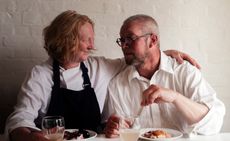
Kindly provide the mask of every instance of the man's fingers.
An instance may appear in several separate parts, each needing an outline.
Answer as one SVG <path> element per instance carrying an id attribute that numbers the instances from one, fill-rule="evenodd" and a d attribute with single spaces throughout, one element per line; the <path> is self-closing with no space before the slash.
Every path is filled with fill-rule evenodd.
<path id="1" fill-rule="evenodd" d="M 150 85 L 152 86 L 148 86 L 150 87 L 148 88 L 143 92 L 143 96 L 146 97 L 147 97 L 152 93 L 157 90 L 158 87 L 155 85 Z"/>
<path id="2" fill-rule="evenodd" d="M 117 117 L 112 116 L 108 119 L 107 128 L 110 129 L 118 129 L 119 127 L 119 119 L 115 118 Z"/>
<path id="3" fill-rule="evenodd" d="M 112 138 L 120 136 L 119 135 L 119 134 L 118 130 L 114 129 L 110 129 L 112 130 L 107 130 L 105 136 L 108 138 Z"/>
<path id="4" fill-rule="evenodd" d="M 150 87 L 144 91 L 143 94 L 143 98 L 141 104 L 143 106 L 144 106 L 154 103 L 154 100 L 159 96 L 155 94 L 156 92 L 159 88 L 159 87 L 155 85 L 150 85 L 152 86 L 148 86 Z"/>
<path id="5" fill-rule="evenodd" d="M 119 134 L 118 129 L 119 131 L 119 117 L 118 117 L 114 115 L 113 115 L 109 117 L 105 130 L 105 135 L 108 139 L 109 138 L 117 137 Z"/>

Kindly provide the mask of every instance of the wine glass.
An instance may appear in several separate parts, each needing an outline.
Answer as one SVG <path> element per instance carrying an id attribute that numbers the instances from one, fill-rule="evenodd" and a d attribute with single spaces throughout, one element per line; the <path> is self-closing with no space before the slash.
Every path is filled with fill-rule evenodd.
<path id="1" fill-rule="evenodd" d="M 137 141 L 139 137 L 140 131 L 140 125 L 139 116 L 126 116 L 124 117 L 120 117 L 119 124 L 119 131 L 120 137 L 122 141 Z"/>
<path id="2" fill-rule="evenodd" d="M 61 116 L 45 116 L 42 120 L 42 130 L 46 138 L 50 140 L 51 141 L 63 141 L 63 138 L 65 129 L 65 125 L 64 118 Z"/>

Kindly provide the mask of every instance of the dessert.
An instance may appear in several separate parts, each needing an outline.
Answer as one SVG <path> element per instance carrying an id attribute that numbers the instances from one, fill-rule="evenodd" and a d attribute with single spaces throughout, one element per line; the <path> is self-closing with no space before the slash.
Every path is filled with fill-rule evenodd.
<path id="1" fill-rule="evenodd" d="M 170 134 L 162 130 L 151 130 L 147 132 L 142 135 L 144 137 L 153 139 L 160 138 L 169 138 L 172 136 Z"/>

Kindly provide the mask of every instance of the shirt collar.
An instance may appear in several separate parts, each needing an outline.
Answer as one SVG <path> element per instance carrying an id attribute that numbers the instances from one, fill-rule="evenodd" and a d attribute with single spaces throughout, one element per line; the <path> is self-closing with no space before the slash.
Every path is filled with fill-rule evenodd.
<path id="1" fill-rule="evenodd" d="M 173 73 L 172 62 L 170 57 L 165 54 L 165 53 L 161 51 L 160 54 L 161 52 L 161 56 L 159 70 L 161 70 L 169 73 Z"/>
<path id="2" fill-rule="evenodd" d="M 163 71 L 169 73 L 171 73 L 172 75 L 173 71 L 172 66 L 172 62 L 170 61 L 170 57 L 168 57 L 165 53 L 161 51 L 160 53 L 161 53 L 160 65 L 158 70 L 156 71 Z M 143 79 L 143 77 L 139 75 L 139 74 L 135 68 L 134 66 L 129 66 L 128 71 L 128 75 L 129 83 L 132 79 L 136 78 L 139 79 Z"/>
<path id="3" fill-rule="evenodd" d="M 129 67 L 128 70 L 128 78 L 129 82 L 133 79 L 137 78 L 137 79 L 141 77 L 134 66 L 127 66 Z"/>
<path id="4" fill-rule="evenodd" d="M 59 68 L 61 73 L 66 72 L 79 70 L 80 68 L 80 63 L 78 66 L 71 68 L 66 70 L 66 69 L 59 65 Z M 47 61 L 52 67 L 53 65 L 53 60 L 50 56 Z"/>

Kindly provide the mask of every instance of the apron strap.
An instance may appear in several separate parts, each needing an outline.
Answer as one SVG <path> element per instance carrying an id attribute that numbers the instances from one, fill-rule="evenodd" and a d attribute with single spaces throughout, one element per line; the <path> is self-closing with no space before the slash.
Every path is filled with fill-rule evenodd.
<path id="1" fill-rule="evenodd" d="M 60 85 L 60 77 L 59 62 L 55 59 L 53 59 L 53 80 L 54 84 L 53 89 L 55 90 L 59 89 Z"/>
<path id="2" fill-rule="evenodd" d="M 81 62 L 80 65 L 80 67 L 82 71 L 82 76 L 84 80 L 83 84 L 83 88 L 88 88 L 86 87 L 91 88 L 91 84 L 88 74 L 88 70 L 86 66 L 85 66 L 83 62 Z"/>

